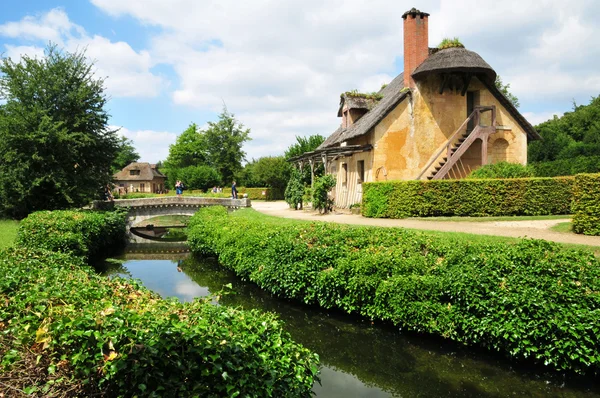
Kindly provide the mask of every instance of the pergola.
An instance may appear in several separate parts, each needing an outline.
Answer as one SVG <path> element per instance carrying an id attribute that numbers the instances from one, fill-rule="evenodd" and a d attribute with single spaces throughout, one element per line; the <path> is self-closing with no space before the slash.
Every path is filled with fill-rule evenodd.
<path id="1" fill-rule="evenodd" d="M 323 164 L 326 171 L 327 169 L 328 162 L 334 161 L 338 158 L 352 155 L 353 154 L 368 151 L 372 149 L 372 145 L 348 145 L 344 146 L 341 146 L 318 149 L 314 151 L 308 152 L 298 156 L 290 158 L 288 161 L 298 166 L 300 171 L 307 162 L 310 166 L 311 172 L 311 187 L 314 183 L 314 173 L 315 167 L 319 164 Z"/>

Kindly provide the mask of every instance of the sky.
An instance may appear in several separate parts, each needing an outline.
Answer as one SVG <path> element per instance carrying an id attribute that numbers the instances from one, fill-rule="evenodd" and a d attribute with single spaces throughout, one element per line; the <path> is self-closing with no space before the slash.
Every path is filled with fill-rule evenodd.
<path id="1" fill-rule="evenodd" d="M 143 161 L 154 163 L 167 158 L 169 147 L 192 122 L 202 126 L 216 119 L 225 105 L 250 132 L 251 141 L 244 145 L 247 160 L 280 155 L 300 136 L 330 135 L 340 123 L 337 113 L 340 93 L 351 90 L 377 91 L 403 70 L 403 13 L 413 7 L 429 13 L 429 47 L 435 47 L 444 37 L 458 37 L 467 48 L 476 52 L 491 65 L 520 100 L 520 111 L 534 125 L 571 110 L 574 104 L 585 104 L 600 93 L 600 3 L 596 0 L 503 0 L 443 0 L 439 1 L 369 0 L 256 0 L 243 2 L 238 0 L 27 0 L 15 1 L 3 0 L 0 15 L 0 55 L 18 61 L 22 55 L 41 56 L 46 45 L 51 42 L 68 52 L 84 51 L 94 64 L 96 76 L 105 80 L 111 126 L 120 128 L 119 134 L 132 140 Z"/>

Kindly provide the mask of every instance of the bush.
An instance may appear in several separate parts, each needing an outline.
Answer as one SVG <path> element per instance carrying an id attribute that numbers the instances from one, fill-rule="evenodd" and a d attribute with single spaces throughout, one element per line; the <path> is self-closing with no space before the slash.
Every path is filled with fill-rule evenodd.
<path id="1" fill-rule="evenodd" d="M 103 255 L 106 257 L 113 250 L 122 248 L 125 242 L 126 218 L 126 212 L 119 210 L 102 212 L 92 211 L 65 210 L 61 211 L 42 211 L 30 214 L 27 218 L 21 221 L 16 244 L 25 247 L 40 248 L 52 251 L 67 253 L 88 258 L 95 258 Z"/>
<path id="2" fill-rule="evenodd" d="M 573 229 L 576 233 L 588 235 L 600 235 L 600 174 L 580 174 L 575 177 L 573 204 Z"/>
<path id="3" fill-rule="evenodd" d="M 244 194 L 247 194 L 249 199 L 254 200 L 279 200 L 283 199 L 283 190 L 278 188 L 252 188 L 240 187 L 238 190 L 238 198 L 242 198 Z"/>
<path id="4" fill-rule="evenodd" d="M 53 392 L 79 389 L 73 395 L 90 396 L 100 391 L 107 396 L 309 396 L 317 371 L 318 357 L 292 341 L 275 315 L 214 306 L 200 299 L 186 304 L 175 300 L 162 300 L 135 281 L 120 279 L 110 280 L 96 274 L 78 258 L 66 254 L 30 249 L 19 248 L 0 253 L 0 299 L 4 304 L 0 307 L 1 341 L 7 349 L 2 361 L 3 381 L 15 383 L 17 388 L 47 396 L 64 396 Z M 33 352 L 33 362 L 44 368 L 34 386 L 29 378 L 17 379 L 23 357 Z"/>
<path id="5" fill-rule="evenodd" d="M 314 183 L 313 190 L 313 199 L 312 203 L 313 209 L 318 210 L 321 212 L 326 213 L 331 209 L 332 209 L 334 204 L 333 200 L 329 198 L 329 192 L 335 187 L 336 183 L 335 177 L 329 173 L 325 175 L 317 178 Z"/>
<path id="6" fill-rule="evenodd" d="M 581 173 L 600 173 L 600 156 L 580 156 L 570 159 L 564 159 L 552 161 L 531 163 L 529 166 L 533 170 L 535 175 L 539 177 L 550 177 L 575 175 Z"/>
<path id="7" fill-rule="evenodd" d="M 402 181 L 363 183 L 362 214 L 367 217 L 390 218 L 444 216 L 500 216 L 569 214 L 571 205 L 573 177 L 557 178 L 498 179 L 468 180 Z"/>
<path id="8" fill-rule="evenodd" d="M 504 162 L 505 161 L 496 163 L 485 165 L 473 171 L 467 178 L 470 179 L 496 179 L 519 178 L 533 177 L 534 173 L 528 166 L 516 163 Z"/>
<path id="9" fill-rule="evenodd" d="M 284 193 L 285 200 L 290 206 L 292 208 L 296 210 L 299 208 L 302 209 L 303 205 L 304 186 L 302 181 L 302 177 L 299 171 L 295 168 L 292 168 L 291 175 Z"/>
<path id="10" fill-rule="evenodd" d="M 228 214 L 224 209 L 202 209 L 192 218 L 188 241 L 192 251 L 199 254 L 215 254 L 223 265 L 275 295 L 326 308 L 336 308 L 373 319 L 389 321 L 405 330 L 430 333 L 467 344 L 480 346 L 516 358 L 546 365 L 554 369 L 594 374 L 600 370 L 600 346 L 596 337 L 600 330 L 597 319 L 600 308 L 600 261 L 588 252 L 564 250 L 554 243 L 525 240 L 517 244 L 468 244 L 400 229 L 357 227 L 315 222 L 282 223 L 276 218 L 249 216 L 251 208 Z"/>

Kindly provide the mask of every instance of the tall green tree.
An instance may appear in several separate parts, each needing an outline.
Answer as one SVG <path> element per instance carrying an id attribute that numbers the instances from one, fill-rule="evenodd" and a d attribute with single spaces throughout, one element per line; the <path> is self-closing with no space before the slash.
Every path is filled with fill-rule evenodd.
<path id="1" fill-rule="evenodd" d="M 513 94 L 509 91 L 510 87 L 510 83 L 504 84 L 500 76 L 498 75 L 496 76 L 495 85 L 496 87 L 516 108 L 519 108 L 520 104 L 518 98 Z"/>
<path id="2" fill-rule="evenodd" d="M 536 126 L 536 129 L 544 140 L 531 142 L 528 146 L 528 160 L 532 162 L 562 160 L 571 159 L 582 156 L 597 156 L 600 152 L 600 97 L 591 98 L 589 105 L 581 105 L 573 104 L 573 111 L 565 113 L 562 117 L 555 117 Z"/>
<path id="3" fill-rule="evenodd" d="M 133 162 L 137 162 L 139 160 L 140 156 L 135 149 L 133 141 L 125 137 L 121 136 L 118 142 L 118 148 L 116 156 L 113 161 L 112 166 L 112 172 L 113 174 L 121 170 L 126 166 Z"/>
<path id="4" fill-rule="evenodd" d="M 7 57 L 0 60 L 0 97 L 4 102 L 0 107 L 0 212 L 13 217 L 23 217 L 35 210 L 64 208 L 80 206 L 96 196 L 102 188 L 111 178 L 111 166 L 118 149 L 118 138 L 115 131 L 108 128 L 108 114 L 105 108 L 107 100 L 104 91 L 104 80 L 93 75 L 93 65 L 82 52 L 70 53 L 60 50 L 54 45 L 48 45 L 42 58 L 24 56 L 18 63 Z"/>
<path id="5" fill-rule="evenodd" d="M 325 141 L 325 137 L 317 134 L 306 137 L 296 136 L 296 143 L 290 145 L 284 153 L 286 160 L 315 150 Z M 309 164 L 304 164 L 300 173 L 303 184 L 307 185 L 311 185 L 311 172 Z M 323 165 L 319 164 L 314 170 L 315 178 L 324 175 L 324 170 Z"/>
<path id="6" fill-rule="evenodd" d="M 234 175 L 242 169 L 242 161 L 245 160 L 245 153 L 242 149 L 244 142 L 251 140 L 250 135 L 250 129 L 244 129 L 244 126 L 235 119 L 235 116 L 224 107 L 217 122 L 208 122 L 209 127 L 203 135 L 206 152 L 207 164 L 216 169 L 221 176 L 223 184 L 228 185 L 234 179 Z"/>
<path id="7" fill-rule="evenodd" d="M 286 186 L 291 175 L 292 166 L 287 162 L 283 156 L 279 156 L 275 157 L 261 157 L 253 164 L 252 175 L 255 182 L 258 186 L 285 189 Z"/>

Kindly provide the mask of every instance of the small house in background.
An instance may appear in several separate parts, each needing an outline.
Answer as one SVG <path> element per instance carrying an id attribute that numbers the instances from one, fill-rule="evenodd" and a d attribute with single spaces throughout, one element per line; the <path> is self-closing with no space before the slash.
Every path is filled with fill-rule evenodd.
<path id="1" fill-rule="evenodd" d="M 131 193 L 135 192 L 152 193 L 161 193 L 165 192 L 165 184 L 166 176 L 156 169 L 156 165 L 143 162 L 133 162 L 128 165 L 119 172 L 114 174 L 113 178 L 114 182 L 120 193 Z"/>
<path id="2" fill-rule="evenodd" d="M 404 71 L 377 92 L 364 94 L 352 90 L 342 94 L 338 114 L 342 124 L 314 151 L 306 153 L 290 160 L 302 166 L 308 163 L 313 171 L 316 164 L 323 164 L 326 172 L 335 176 L 337 184 L 333 192 L 336 207 L 345 208 L 361 202 L 363 181 L 461 179 L 482 165 L 504 161 L 527 164 L 527 141 L 541 138 L 531 125 L 495 86 L 496 72 L 477 53 L 467 50 L 458 42 L 439 48 L 428 48 L 428 14 L 413 8 L 402 15 L 404 30 Z"/>

